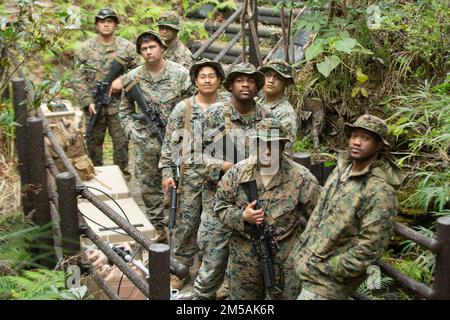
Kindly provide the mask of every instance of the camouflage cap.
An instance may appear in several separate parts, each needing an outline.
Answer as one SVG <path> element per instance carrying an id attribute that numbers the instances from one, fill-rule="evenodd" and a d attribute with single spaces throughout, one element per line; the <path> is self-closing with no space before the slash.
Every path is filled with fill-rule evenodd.
<path id="1" fill-rule="evenodd" d="M 387 125 L 385 121 L 373 115 L 366 114 L 361 116 L 352 124 L 345 123 L 344 127 L 344 131 L 348 137 L 355 128 L 361 128 L 369 131 L 374 133 L 379 136 L 383 143 L 387 146 L 390 144 L 386 141 L 388 129 Z"/>
<path id="2" fill-rule="evenodd" d="M 199 61 L 195 63 L 194 63 L 190 69 L 190 78 L 193 84 L 195 85 L 195 81 L 196 75 L 198 70 L 205 66 L 209 66 L 216 70 L 217 75 L 221 78 L 222 82 L 225 78 L 225 74 L 223 69 L 220 63 L 207 59 L 203 59 Z"/>
<path id="3" fill-rule="evenodd" d="M 146 36 L 150 36 L 154 38 L 154 40 L 158 42 L 159 44 L 165 48 L 167 48 L 166 44 L 163 42 L 159 34 L 156 32 L 152 30 L 149 30 L 142 33 L 137 37 L 136 42 L 136 50 L 140 55 L 140 46 L 142 42 L 142 38 Z"/>
<path id="4" fill-rule="evenodd" d="M 280 59 L 274 59 L 268 62 L 268 64 L 264 66 L 259 68 L 259 71 L 265 73 L 271 70 L 275 71 L 277 73 L 292 84 L 294 83 L 294 79 L 292 75 L 292 69 L 291 65 Z"/>
<path id="5" fill-rule="evenodd" d="M 286 132 L 281 123 L 279 119 L 273 118 L 265 118 L 256 124 L 255 129 L 255 133 L 248 138 L 253 139 L 257 138 L 266 141 L 271 141 L 290 140 L 288 137 Z"/>
<path id="6" fill-rule="evenodd" d="M 158 27 L 160 26 L 164 26 L 169 27 L 178 31 L 181 29 L 181 26 L 179 17 L 175 12 L 171 11 L 164 13 L 160 18 L 158 22 Z"/>
<path id="7" fill-rule="evenodd" d="M 265 83 L 265 78 L 263 73 L 257 70 L 253 64 L 249 63 L 240 63 L 231 68 L 229 72 L 223 85 L 227 91 L 231 92 L 230 85 L 235 78 L 240 74 L 248 75 L 255 79 L 257 86 L 258 91 L 262 89 Z"/>
<path id="8" fill-rule="evenodd" d="M 107 7 L 100 9 L 100 10 L 95 17 L 95 23 L 96 23 L 101 19 L 112 18 L 118 25 L 119 21 L 118 16 L 114 10 L 108 7 Z"/>

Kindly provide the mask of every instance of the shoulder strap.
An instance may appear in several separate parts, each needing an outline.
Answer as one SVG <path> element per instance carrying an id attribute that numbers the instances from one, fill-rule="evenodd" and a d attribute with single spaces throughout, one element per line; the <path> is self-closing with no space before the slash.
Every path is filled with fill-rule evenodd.
<path id="1" fill-rule="evenodd" d="M 221 131 L 214 137 L 213 142 L 214 143 L 218 142 L 220 140 L 225 137 L 232 126 L 231 121 L 231 106 L 229 102 L 225 102 L 223 110 L 224 124 L 219 130 Z"/>
<path id="2" fill-rule="evenodd" d="M 185 99 L 184 102 L 185 107 L 184 120 L 184 127 L 182 144 L 182 148 L 180 168 L 180 174 L 177 192 L 179 193 L 183 193 L 184 179 L 185 163 L 184 159 L 186 158 L 186 154 L 188 150 L 188 143 L 191 130 L 191 124 L 192 104 L 190 99 Z"/>
<path id="3" fill-rule="evenodd" d="M 223 116 L 224 114 L 224 119 L 225 131 L 226 131 L 230 130 L 232 125 L 231 124 L 231 112 L 232 112 L 231 108 L 231 104 L 228 102 L 227 101 L 224 105 Z"/>
<path id="4" fill-rule="evenodd" d="M 144 68 L 142 65 L 141 67 L 137 67 L 139 68 L 135 71 L 134 78 L 129 84 L 128 83 L 124 89 L 127 94 L 131 89 L 132 88 L 136 85 L 138 85 L 142 77 L 143 69 Z"/>

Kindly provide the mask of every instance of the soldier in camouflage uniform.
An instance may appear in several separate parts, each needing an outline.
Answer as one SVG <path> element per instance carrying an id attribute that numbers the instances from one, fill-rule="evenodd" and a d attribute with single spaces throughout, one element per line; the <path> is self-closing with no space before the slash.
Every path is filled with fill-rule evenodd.
<path id="1" fill-rule="evenodd" d="M 286 89 L 289 85 L 294 84 L 294 79 L 292 75 L 292 69 L 291 65 L 280 59 L 275 59 L 259 69 L 265 76 L 265 85 L 263 89 L 264 96 L 261 98 L 260 103 L 266 106 L 270 111 L 268 116 L 279 119 L 284 129 L 288 129 L 288 137 L 290 141 L 295 141 L 297 130 L 296 114 L 286 95 Z M 290 151 L 291 143 L 287 143 L 288 150 Z"/>
<path id="2" fill-rule="evenodd" d="M 226 100 L 223 96 L 218 94 L 218 90 L 225 77 L 224 71 L 220 63 L 210 61 L 205 59 L 193 65 L 190 70 L 191 83 L 197 88 L 197 93 L 193 96 L 178 103 L 172 112 L 168 120 L 164 142 L 161 151 L 161 156 L 159 166 L 162 170 L 162 183 L 164 191 L 168 193 L 169 187 L 176 185 L 172 176 L 172 163 L 178 163 L 180 166 L 180 178 L 178 186 L 179 203 L 174 234 L 173 256 L 188 267 L 193 267 L 195 257 L 198 252 L 197 235 L 202 209 L 202 197 L 203 167 L 200 159 L 195 159 L 193 155 L 201 153 L 201 135 L 193 136 L 193 130 L 196 125 L 200 116 L 214 103 Z M 181 289 L 190 278 L 179 279 L 175 275 L 171 275 L 171 288 Z M 182 161 L 180 165 L 180 154 Z"/>
<path id="3" fill-rule="evenodd" d="M 374 263 L 381 255 L 387 246 L 390 238 L 393 234 L 393 218 L 399 209 L 394 186 L 398 186 L 401 182 L 397 168 L 384 157 L 381 152 L 389 144 L 386 140 L 387 126 L 383 120 L 371 115 L 363 115 L 352 125 L 346 123 L 345 130 L 348 136 L 348 152 L 339 155 L 336 168 L 327 180 L 317 206 L 311 216 L 305 230 L 294 248 L 291 257 L 295 262 L 296 270 L 302 285 L 302 290 L 298 299 L 347 299 L 365 279 L 367 267 Z"/>
<path id="4" fill-rule="evenodd" d="M 287 158 L 282 151 L 285 143 L 289 141 L 288 134 L 284 131 L 280 121 L 274 118 L 266 118 L 257 124 L 255 133 L 251 138 L 256 140 L 256 154 L 245 160 L 238 163 L 227 172 L 219 183 L 215 197 L 214 214 L 228 227 L 234 232 L 230 240 L 229 274 L 230 280 L 230 299 L 235 300 L 250 300 L 270 298 L 279 299 L 296 299 L 301 285 L 295 275 L 293 265 L 285 262 L 293 246 L 302 230 L 299 222 L 302 215 L 307 217 L 312 213 L 320 193 L 320 188 L 315 177 L 303 166 Z M 273 235 L 266 237 L 277 243 L 271 255 L 274 269 L 275 287 L 270 289 L 265 288 L 260 262 L 260 257 L 252 248 L 252 238 L 248 232 L 249 228 L 255 228 L 255 224 L 262 228 L 273 228 Z M 250 181 L 256 181 L 258 208 L 255 201 L 249 203 L 242 184 Z"/>
<path id="5" fill-rule="evenodd" d="M 95 17 L 95 24 L 98 32 L 98 36 L 84 42 L 76 54 L 76 60 L 80 68 L 77 75 L 76 85 L 77 91 L 80 101 L 80 105 L 84 108 L 87 120 L 87 127 L 91 116 L 97 112 L 92 94 L 95 87 L 95 81 L 104 81 L 109 71 L 112 60 L 116 57 L 120 57 L 126 64 L 126 68 L 130 69 L 135 67 L 139 64 L 140 60 L 139 56 L 135 53 L 133 44 L 127 40 L 114 35 L 116 27 L 119 22 L 117 15 L 111 8 L 102 8 Z M 103 115 L 93 128 L 90 141 L 86 141 L 89 155 L 95 166 L 103 166 L 103 145 L 106 129 L 107 127 L 112 138 L 113 146 L 113 162 L 120 167 L 126 178 L 128 179 L 130 175 L 128 171 L 128 140 L 123 133 L 118 116 L 119 95 L 115 94 L 111 98 L 110 104 L 103 111 Z"/>
<path id="6" fill-rule="evenodd" d="M 181 28 L 179 16 L 175 12 L 169 11 L 162 15 L 158 23 L 159 32 L 161 37 L 164 41 L 167 47 L 165 54 L 166 58 L 182 65 L 189 69 L 192 65 L 194 61 L 191 51 L 180 41 L 177 35 Z"/>
<path id="7" fill-rule="evenodd" d="M 192 95 L 193 87 L 190 81 L 188 70 L 182 66 L 163 57 L 165 46 L 157 33 L 150 30 L 139 35 L 136 42 L 136 50 L 145 60 L 145 64 L 137 67 L 115 81 L 111 87 L 116 88 L 124 87 L 125 94 L 133 85 L 138 84 L 146 101 L 156 107 L 163 118 L 167 119 L 177 103 L 184 98 Z M 145 122 L 133 119 L 136 109 L 134 104 L 124 94 L 120 107 L 119 113 L 126 135 L 131 138 L 136 146 L 136 155 L 135 174 L 140 183 L 142 195 L 148 218 L 158 232 L 158 241 L 162 242 L 166 240 L 165 226 L 168 218 L 164 215 L 163 196 L 161 181 L 161 173 L 158 167 L 159 158 L 161 150 L 161 144 L 155 134 L 150 134 L 145 128 Z"/>
<path id="8" fill-rule="evenodd" d="M 205 165 L 203 191 L 203 210 L 197 238 L 199 247 L 203 252 L 203 260 L 194 284 L 194 298 L 203 299 L 212 299 L 223 282 L 228 259 L 228 241 L 232 232 L 222 224 L 213 213 L 213 207 L 214 195 L 219 181 L 224 173 L 238 160 L 242 160 L 248 157 L 249 147 L 249 137 L 256 125 L 266 115 L 267 111 L 254 101 L 254 97 L 264 84 L 264 75 L 249 63 L 241 63 L 231 69 L 224 84 L 224 88 L 231 93 L 231 101 L 224 103 L 218 103 L 211 106 L 202 116 L 201 120 L 202 124 L 203 142 L 205 144 L 203 161 Z M 232 146 L 232 139 L 238 155 L 235 157 Z M 223 154 L 223 141 L 226 141 L 225 154 Z M 217 145 L 217 149 L 209 148 L 213 145 Z"/>

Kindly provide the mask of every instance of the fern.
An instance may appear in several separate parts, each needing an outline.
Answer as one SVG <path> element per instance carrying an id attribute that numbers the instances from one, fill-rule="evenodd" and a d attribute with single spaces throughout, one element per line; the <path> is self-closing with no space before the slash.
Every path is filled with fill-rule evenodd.
<path id="1" fill-rule="evenodd" d="M 65 289 L 64 272 L 58 271 L 39 269 L 29 271 L 22 271 L 20 276 L 5 276 L 0 279 L 0 297 L 11 299 L 28 300 L 53 300 L 62 298 L 61 294 L 66 291 Z"/>
<path id="2" fill-rule="evenodd" d="M 203 24 L 196 21 L 186 21 L 188 22 L 184 22 L 180 31 L 178 34 L 179 39 L 183 42 L 186 43 L 194 39 L 207 39 L 209 34 L 208 33 Z"/>
<path id="3" fill-rule="evenodd" d="M 10 268 L 17 271 L 27 266 L 32 266 L 39 267 L 36 261 L 48 255 L 53 248 L 42 244 L 38 239 L 52 238 L 52 233 L 50 225 L 40 226 L 35 226 L 32 221 L 24 217 L 20 214 L 14 213 L 0 216 L 0 260 Z M 32 255 L 29 251 L 33 249 L 43 249 L 41 255 Z"/>

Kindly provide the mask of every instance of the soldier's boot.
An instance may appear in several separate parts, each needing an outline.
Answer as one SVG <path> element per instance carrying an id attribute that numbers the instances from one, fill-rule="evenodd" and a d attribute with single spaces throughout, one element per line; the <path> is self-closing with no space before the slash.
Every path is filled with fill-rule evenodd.
<path id="1" fill-rule="evenodd" d="M 170 280 L 171 288 L 181 290 L 191 279 L 190 275 L 188 275 L 185 277 L 180 279 L 180 278 L 175 275 L 171 274 L 170 276 Z"/>
<path id="2" fill-rule="evenodd" d="M 159 243 L 167 243 L 167 232 L 164 226 L 156 226 L 155 228 L 157 233 L 157 237 L 156 242 Z"/>
<path id="3" fill-rule="evenodd" d="M 178 294 L 178 300 L 212 300 L 208 298 L 200 295 L 194 291 L 189 291 L 187 292 Z"/>

